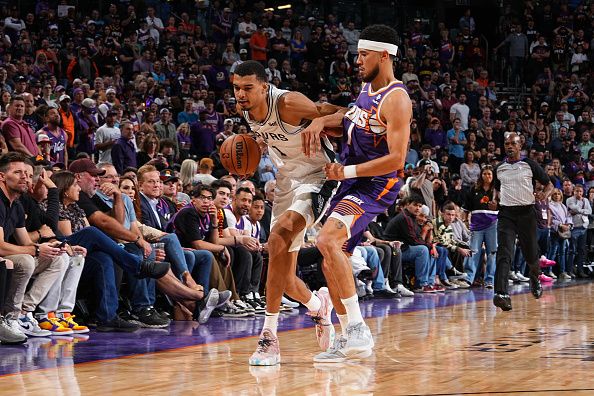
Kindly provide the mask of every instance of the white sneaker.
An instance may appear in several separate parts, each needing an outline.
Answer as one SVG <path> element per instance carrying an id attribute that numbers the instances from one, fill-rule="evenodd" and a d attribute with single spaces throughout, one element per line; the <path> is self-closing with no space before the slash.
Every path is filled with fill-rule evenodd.
<path id="1" fill-rule="evenodd" d="M 387 279 L 386 278 L 383 286 L 383 290 L 387 291 L 387 292 L 396 294 L 398 293 L 397 291 L 392 289 L 389 283 L 389 280 Z"/>
<path id="2" fill-rule="evenodd" d="M 558 279 L 558 277 L 552 272 L 551 272 L 548 274 L 546 275 L 554 279 Z"/>
<path id="3" fill-rule="evenodd" d="M 350 358 L 365 358 L 371 356 L 374 345 L 373 337 L 369 328 L 364 322 L 347 325 L 347 340 L 343 350 L 343 353 Z"/>
<path id="4" fill-rule="evenodd" d="M 341 363 L 345 361 L 347 357 L 344 353 L 344 348 L 346 344 L 347 340 L 341 333 L 335 337 L 333 345 L 326 351 L 318 354 L 314 356 L 313 361 L 319 363 Z"/>
<path id="5" fill-rule="evenodd" d="M 51 331 L 41 329 L 38 324 L 38 323 L 31 312 L 28 312 L 25 316 L 20 316 L 17 321 L 20 328 L 22 332 L 28 336 L 37 337 L 46 337 L 52 335 Z"/>
<path id="6" fill-rule="evenodd" d="M 414 292 L 413 292 L 408 289 L 402 284 L 399 283 L 397 286 L 396 291 L 403 297 L 412 297 L 414 296 Z"/>
<path id="7" fill-rule="evenodd" d="M 199 324 L 205 324 L 208 320 L 213 311 L 217 306 L 219 302 L 219 294 L 218 290 L 213 288 L 209 292 L 202 302 L 199 316 L 198 320 Z"/>
<path id="8" fill-rule="evenodd" d="M 322 287 L 315 293 L 321 301 L 321 305 L 319 310 L 314 312 L 310 311 L 307 313 L 312 319 L 316 325 L 315 327 L 316 331 L 316 337 L 319 345 L 322 351 L 327 351 L 334 342 L 335 336 L 335 330 L 332 324 L 331 317 L 333 306 L 327 287 Z"/>
<path id="9" fill-rule="evenodd" d="M 570 275 L 565 272 L 561 272 L 563 273 L 560 273 L 559 278 L 561 280 L 570 280 L 572 279 Z"/>
<path id="10" fill-rule="evenodd" d="M 1 316 L 0 317 L 0 344 L 12 345 L 13 344 L 21 344 L 27 341 L 27 336 L 20 330 L 20 326 L 16 325 L 14 329 L 8 320 Z"/>
<path id="11" fill-rule="evenodd" d="M 300 304 L 297 302 L 292 301 L 287 298 L 284 296 L 282 296 L 281 304 L 285 305 L 292 308 L 298 308 Z"/>
<path id="12" fill-rule="evenodd" d="M 519 280 L 515 272 L 511 271 L 510 270 L 508 277 L 508 279 L 513 281 L 517 281 Z"/>
<path id="13" fill-rule="evenodd" d="M 242 300 L 238 299 L 239 300 L 234 300 L 233 303 L 235 306 L 246 311 L 247 312 L 249 316 L 254 316 L 255 312 L 254 308 L 251 305 L 247 304 Z"/>
<path id="14" fill-rule="evenodd" d="M 516 272 L 516 276 L 518 281 L 523 282 L 529 282 L 529 278 L 527 277 L 526 277 L 519 272 Z"/>

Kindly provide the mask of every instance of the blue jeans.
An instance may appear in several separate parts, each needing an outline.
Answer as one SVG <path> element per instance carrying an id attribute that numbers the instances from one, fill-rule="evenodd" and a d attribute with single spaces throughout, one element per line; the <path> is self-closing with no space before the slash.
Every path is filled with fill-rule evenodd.
<path id="1" fill-rule="evenodd" d="M 556 260 L 559 265 L 560 272 L 568 272 L 566 267 L 567 253 L 569 246 L 570 239 L 563 239 L 558 236 L 557 233 L 551 233 L 551 240 L 549 250 L 547 257 L 552 260 Z M 558 259 L 556 257 L 558 253 Z M 550 274 L 550 267 L 549 272 Z"/>
<path id="2" fill-rule="evenodd" d="M 171 263 L 172 270 L 179 279 L 185 271 L 190 273 L 197 283 L 203 286 L 205 295 L 208 294 L 209 288 L 210 275 L 214 259 L 213 253 L 205 250 L 184 250 L 182 247 L 176 234 L 171 233 L 162 237 L 159 242 L 164 243 L 165 252 L 167 261 Z"/>
<path id="3" fill-rule="evenodd" d="M 164 243 L 164 248 L 166 256 L 166 260 L 170 262 L 172 271 L 177 277 L 181 279 L 181 274 L 187 271 L 190 272 L 188 264 L 182 247 L 176 234 L 170 233 L 162 237 L 159 241 L 160 243 Z"/>
<path id="4" fill-rule="evenodd" d="M 470 283 L 474 282 L 475 276 L 482 259 L 482 246 L 484 242 L 487 255 L 486 268 L 484 276 L 485 284 L 494 284 L 494 276 L 496 267 L 495 263 L 495 259 L 497 248 L 497 223 L 496 221 L 490 226 L 483 230 L 471 232 L 470 247 L 473 255 L 465 261 L 465 271 Z"/>
<path id="5" fill-rule="evenodd" d="M 110 321 L 115 318 L 118 307 L 118 292 L 116 282 L 115 267 L 112 257 L 101 251 L 97 251 L 87 255 L 81 279 L 92 283 L 95 287 L 98 299 L 98 303 L 96 311 L 96 316 L 99 323 L 105 323 Z"/>
<path id="6" fill-rule="evenodd" d="M 520 244 L 516 244 L 514 259 L 511 270 L 514 272 L 519 272 L 523 275 L 525 272 L 526 264 L 526 260 L 525 260 L 523 255 L 522 250 L 519 245 Z"/>
<path id="7" fill-rule="evenodd" d="M 86 227 L 64 239 L 68 240 L 71 245 L 78 245 L 86 248 L 89 253 L 101 251 L 112 257 L 114 262 L 118 264 L 124 271 L 136 275 L 140 274 L 140 264 L 142 260 L 142 254 L 139 256 L 128 252 L 115 242 L 108 236 L 99 229 L 93 226 Z"/>
<path id="8" fill-rule="evenodd" d="M 371 246 L 359 246 L 363 259 L 364 259 L 369 267 L 375 275 L 373 280 L 372 287 L 375 290 L 383 290 L 384 288 L 385 279 L 381 265 L 380 259 L 375 247 Z"/>
<path id="9" fill-rule="evenodd" d="M 572 272 L 577 271 L 577 273 L 583 272 L 583 265 L 586 255 L 586 243 L 587 229 L 582 227 L 578 228 L 573 228 L 571 231 L 571 238 L 570 251 L 569 268 Z"/>
<path id="10" fill-rule="evenodd" d="M 99 300 L 96 314 L 99 324 L 111 321 L 116 315 L 118 307 L 118 293 L 115 272 L 115 263 L 126 272 L 136 275 L 140 272 L 140 263 L 143 257 L 128 252 L 97 228 L 91 226 L 82 229 L 66 238 L 70 244 L 84 247 L 88 250 L 83 270 L 82 278 L 91 282 L 95 285 Z"/>
<path id="11" fill-rule="evenodd" d="M 204 250 L 196 250 L 184 250 L 183 252 L 187 262 L 189 271 L 197 283 L 203 286 L 205 295 L 209 292 L 210 275 L 214 261 L 214 256 L 210 251 Z"/>
<path id="12" fill-rule="evenodd" d="M 155 279 L 140 279 L 126 271 L 125 275 L 130 289 L 130 301 L 132 310 L 136 311 L 142 308 L 153 306 L 156 300 L 156 283 Z M 143 252 L 139 247 L 131 243 L 125 244 L 126 251 L 143 259 Z M 155 260 L 155 251 L 153 250 L 147 259 Z"/>
<path id="13" fill-rule="evenodd" d="M 438 258 L 431 258 L 431 261 L 435 263 L 436 272 L 440 279 L 448 279 L 446 272 L 447 269 L 452 268 L 452 265 L 448 255 L 448 250 L 446 247 L 437 245 L 436 247 L 438 254 Z"/>
<path id="14" fill-rule="evenodd" d="M 416 287 L 422 287 L 428 285 L 433 285 L 437 268 L 431 262 L 429 249 L 423 245 L 419 245 L 415 246 L 409 246 L 406 250 L 402 251 L 402 262 L 414 262 L 415 266 Z"/>

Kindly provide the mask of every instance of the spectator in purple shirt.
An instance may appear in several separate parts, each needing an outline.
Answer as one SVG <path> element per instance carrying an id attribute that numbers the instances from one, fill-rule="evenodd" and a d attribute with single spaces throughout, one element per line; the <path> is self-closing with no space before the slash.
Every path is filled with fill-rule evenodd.
<path id="1" fill-rule="evenodd" d="M 205 121 L 206 125 L 210 127 L 214 131 L 215 135 L 224 131 L 224 117 L 214 109 L 214 101 L 210 100 L 207 100 L 206 105 L 206 110 L 204 111 L 205 115 Z"/>
<path id="2" fill-rule="evenodd" d="M 433 147 L 436 151 L 447 146 L 447 135 L 444 131 L 438 118 L 433 118 L 430 123 L 429 127 L 425 131 L 425 142 Z"/>
<path id="3" fill-rule="evenodd" d="M 121 137 L 116 142 L 112 148 L 111 154 L 112 158 L 112 163 L 120 176 L 127 167 L 132 167 L 136 168 L 137 164 L 135 146 L 132 139 L 135 139 L 133 125 L 129 121 L 125 121 L 120 125 Z"/>
<path id="4" fill-rule="evenodd" d="M 198 156 L 198 160 L 209 156 L 214 151 L 215 145 L 215 138 L 218 132 L 206 123 L 207 112 L 200 112 L 200 121 L 194 122 L 190 124 L 190 129 L 191 145 L 190 154 Z"/>

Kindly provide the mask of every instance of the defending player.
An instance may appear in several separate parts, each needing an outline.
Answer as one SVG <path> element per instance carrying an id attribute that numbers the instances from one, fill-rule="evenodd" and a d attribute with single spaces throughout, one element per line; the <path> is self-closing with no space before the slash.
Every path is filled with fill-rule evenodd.
<path id="1" fill-rule="evenodd" d="M 342 327 L 342 336 L 336 337 L 333 347 L 313 358 L 317 362 L 339 362 L 351 357 L 366 357 L 371 355 L 374 344 L 370 330 L 362 318 L 348 257 L 344 251 L 350 253 L 359 242 L 370 221 L 394 203 L 401 185 L 397 173 L 403 170 L 409 137 L 412 108 L 404 83 L 395 79 L 393 72 L 393 59 L 397 52 L 397 33 L 386 25 L 373 25 L 364 29 L 359 37 L 357 62 L 364 84 L 355 105 L 340 120 L 338 114 L 330 115 L 315 119 L 303 133 L 305 152 L 314 156 L 318 145 L 318 135 L 326 128 L 339 126 L 342 121 L 344 128 L 344 151 L 341 157 L 345 159 L 344 165 L 333 163 L 324 166 L 328 179 L 342 181 L 340 187 L 332 200 L 329 217 L 318 236 L 317 245 L 324 257 L 324 274 L 328 283 L 333 303 Z"/>
<path id="2" fill-rule="evenodd" d="M 266 309 L 264 325 L 256 351 L 249 360 L 250 365 L 274 365 L 280 363 L 279 343 L 276 334 L 280 304 L 283 293 L 304 304 L 316 323 L 316 333 L 321 349 L 326 350 L 333 343 L 334 329 L 330 320 L 332 305 L 327 289 L 323 288 L 313 294 L 296 274 L 297 255 L 304 238 L 306 228 L 314 224 L 315 220 L 312 208 L 312 194 L 320 191 L 325 179 L 324 166 L 331 162 L 331 146 L 325 137 L 320 137 L 325 150 L 318 150 L 309 157 L 304 155 L 301 133 L 312 119 L 321 115 L 315 104 L 301 93 L 280 90 L 268 83 L 264 67 L 256 61 L 247 61 L 235 68 L 233 85 L 236 99 L 252 131 L 268 145 L 270 157 L 278 169 L 276 195 L 272 211 L 271 231 L 268 242 L 269 262 L 266 290 Z M 315 139 L 319 148 L 320 134 L 316 134 Z M 326 112 L 333 112 L 337 109 L 333 107 Z"/>

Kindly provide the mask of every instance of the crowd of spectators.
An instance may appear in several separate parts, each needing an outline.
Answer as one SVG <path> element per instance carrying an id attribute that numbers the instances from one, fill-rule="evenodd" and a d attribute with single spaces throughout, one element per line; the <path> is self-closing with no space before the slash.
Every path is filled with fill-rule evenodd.
<path id="1" fill-rule="evenodd" d="M 0 342 L 21 343 L 29 336 L 89 332 L 88 327 L 73 321 L 73 311 L 101 331 L 134 331 L 140 327 L 167 328 L 170 319 L 207 321 L 211 314 L 238 318 L 263 312 L 267 244 L 277 171 L 266 151 L 252 180 L 239 181 L 222 167 L 218 150 L 227 136 L 250 132 L 232 94 L 233 69 L 249 58 L 264 63 L 270 83 L 280 88 L 300 91 L 315 101 L 348 107 L 361 92 L 356 60 L 359 29 L 354 20 L 338 20 L 333 14 L 319 15 L 314 2 L 295 2 L 293 9 L 270 11 L 263 2 L 223 1 L 119 3 L 86 12 L 40 0 L 30 10 L 13 5 L 1 11 L 0 28 L 0 150 L 0 221 L 3 232 L 0 254 Z M 503 143 L 506 132 L 520 133 L 524 155 L 541 164 L 557 188 L 550 201 L 536 201 L 539 239 L 547 280 L 588 277 L 594 195 L 594 143 L 591 135 L 594 119 L 591 104 L 594 78 L 589 61 L 593 51 L 594 4 L 545 3 L 541 8 L 530 0 L 502 8 L 498 31 L 501 40 L 490 55 L 471 10 L 460 10 L 460 19 L 454 27 L 441 22 L 430 26 L 417 19 L 401 29 L 400 55 L 394 65 L 395 75 L 405 83 L 414 107 L 402 195 L 395 207 L 374 221 L 351 259 L 360 297 L 398 298 L 470 287 L 492 288 L 495 268 L 497 209 L 493 202 L 493 168 L 504 158 Z M 299 253 L 298 271 L 313 290 L 323 285 L 322 257 L 315 245 L 315 229 L 310 229 Z M 510 282 L 527 282 L 521 250 L 517 249 Z M 500 82 L 493 78 L 487 66 L 491 56 L 506 66 Z M 523 87 L 523 94 L 505 95 L 501 88 L 506 83 Z M 296 306 L 285 298 L 283 310 Z"/>

